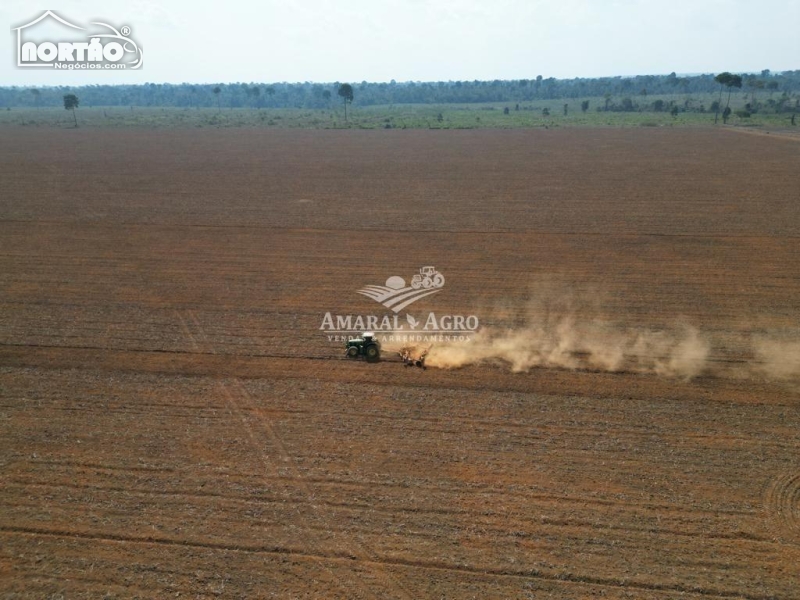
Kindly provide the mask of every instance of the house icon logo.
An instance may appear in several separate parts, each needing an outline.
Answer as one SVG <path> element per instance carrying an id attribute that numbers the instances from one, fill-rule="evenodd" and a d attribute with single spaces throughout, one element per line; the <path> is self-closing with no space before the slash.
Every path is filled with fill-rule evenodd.
<path id="1" fill-rule="evenodd" d="M 35 19 L 11 30 L 16 33 L 17 68 L 49 68 L 59 70 L 115 70 L 138 69 L 142 68 L 143 50 L 131 36 L 131 28 L 127 26 L 117 28 L 106 23 L 98 22 L 89 23 L 93 28 L 84 27 L 71 23 L 51 10 L 47 10 Z"/>

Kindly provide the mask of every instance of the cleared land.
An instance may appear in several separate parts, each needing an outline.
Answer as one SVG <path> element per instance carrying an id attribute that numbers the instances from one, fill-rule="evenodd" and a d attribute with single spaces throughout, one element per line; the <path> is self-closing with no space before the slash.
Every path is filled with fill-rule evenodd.
<path id="1" fill-rule="evenodd" d="M 334 102 L 329 109 L 285 108 L 205 108 L 142 106 L 133 107 L 81 105 L 76 114 L 79 125 L 84 128 L 240 128 L 273 129 L 299 128 L 306 129 L 382 129 L 387 128 L 410 129 L 492 129 L 602 127 L 708 127 L 714 123 L 714 112 L 685 111 L 673 117 L 668 110 L 657 112 L 647 110 L 626 112 L 597 110 L 605 101 L 601 98 L 590 98 L 592 109 L 584 113 L 579 108 L 581 99 L 560 99 L 520 103 L 518 111 L 515 102 L 502 102 L 475 104 L 407 104 L 351 107 L 345 122 L 343 107 Z M 0 128 L 24 126 L 34 128 L 74 128 L 73 114 L 60 106 L 37 108 L 14 107 L 7 110 L 0 106 Z M 798 127 L 791 124 L 792 113 L 757 112 L 746 118 L 733 115 L 724 127 L 729 129 L 781 132 L 798 135 Z M 668 106 L 671 101 L 682 107 L 686 101 L 707 106 L 716 99 L 716 94 L 691 97 L 677 96 L 660 96 Z M 746 101 L 746 96 L 732 100 L 734 109 L 741 108 Z M 563 114 L 564 103 L 569 105 L 568 114 Z M 542 114 L 546 108 L 550 115 Z"/>
<path id="2" fill-rule="evenodd" d="M 499 597 L 796 598 L 800 589 L 800 382 L 792 360 L 776 371 L 757 350 L 760 339 L 787 350 L 799 341 L 800 219 L 796 194 L 800 157 L 796 140 L 688 129 L 495 131 L 65 130 L 6 128 L 0 141 L 0 589 L 2 597 L 331 597 L 350 598 Z M 711 347 L 703 373 L 690 381 L 647 373 L 538 368 L 515 374 L 502 364 L 472 365 L 455 371 L 405 369 L 397 363 L 348 363 L 319 330 L 323 313 L 367 314 L 379 306 L 355 290 L 430 263 L 447 275 L 446 289 L 414 309 L 478 314 L 485 326 L 502 328 L 531 318 L 530 310 L 561 310 L 627 330 L 670 331 L 688 322 Z"/>

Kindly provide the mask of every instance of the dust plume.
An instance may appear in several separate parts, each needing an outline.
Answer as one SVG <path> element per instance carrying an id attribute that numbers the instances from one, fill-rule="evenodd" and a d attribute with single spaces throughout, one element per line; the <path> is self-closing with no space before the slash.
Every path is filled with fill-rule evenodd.
<path id="1" fill-rule="evenodd" d="M 496 362 L 508 364 L 513 372 L 523 372 L 535 367 L 552 367 L 606 371 L 632 371 L 689 379 L 700 375 L 706 367 L 711 345 L 707 338 L 689 324 L 675 323 L 671 328 L 660 330 L 626 327 L 607 319 L 601 307 L 603 295 L 596 290 L 585 291 L 579 296 L 560 285 L 546 282 L 537 286 L 527 304 L 519 309 L 507 306 L 495 311 L 497 320 L 508 324 L 485 327 L 477 332 L 470 342 L 437 343 L 429 351 L 426 362 L 427 366 L 451 369 L 471 364 Z"/>
<path id="2" fill-rule="evenodd" d="M 507 363 L 513 372 L 523 372 L 535 367 L 553 367 L 607 371 L 630 371 L 654 373 L 659 375 L 692 379 L 703 372 L 711 346 L 694 327 L 684 325 L 674 331 L 630 330 L 617 329 L 608 324 L 595 322 L 582 323 L 572 316 L 567 316 L 552 324 L 531 324 L 520 329 L 485 328 L 479 331 L 468 344 L 455 342 L 434 345 L 429 352 L 426 362 L 427 366 L 450 369 L 478 363 L 497 362 Z"/>
<path id="3" fill-rule="evenodd" d="M 764 374 L 771 378 L 778 380 L 787 380 L 800 378 L 800 342 L 783 340 L 766 337 L 758 337 L 753 340 L 753 349 L 758 360 L 757 367 Z"/>
<path id="4" fill-rule="evenodd" d="M 711 331 L 701 331 L 683 318 L 666 318 L 654 327 L 645 307 L 635 314 L 627 315 L 620 311 L 620 299 L 599 289 L 577 288 L 557 281 L 540 281 L 532 288 L 528 299 L 517 299 L 482 309 L 484 324 L 468 341 L 438 342 L 408 349 L 411 356 L 421 356 L 426 352 L 424 364 L 429 367 L 451 369 L 478 364 L 497 364 L 506 366 L 515 372 L 524 372 L 537 367 L 610 372 L 634 372 L 687 380 L 703 375 L 726 378 L 762 380 L 791 385 L 800 383 L 800 328 L 769 329 L 758 325 L 756 335 L 745 327 L 727 327 L 717 322 Z"/>

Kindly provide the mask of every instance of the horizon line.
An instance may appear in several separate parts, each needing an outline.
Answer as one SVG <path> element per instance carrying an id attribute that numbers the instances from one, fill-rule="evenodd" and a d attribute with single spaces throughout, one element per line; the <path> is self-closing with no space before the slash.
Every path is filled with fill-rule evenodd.
<path id="1" fill-rule="evenodd" d="M 337 83 L 366 84 L 371 85 L 390 84 L 400 85 L 438 83 L 450 83 L 463 82 L 467 83 L 500 81 L 505 82 L 536 81 L 539 75 L 533 77 L 478 79 L 450 79 L 408 80 L 398 81 L 394 79 L 386 80 L 336 80 L 324 81 L 320 80 L 270 81 L 266 80 L 234 81 L 153 81 L 122 83 L 118 82 L 110 83 L 48 84 L 24 84 L 0 85 L 0 89 L 27 87 L 52 88 L 102 86 L 185 85 L 240 85 L 244 84 L 285 85 L 332 85 Z M 717 75 L 715 71 L 689 72 L 677 72 L 673 71 L 669 73 L 642 73 L 631 75 L 576 76 L 568 77 L 542 76 L 544 80 L 552 79 L 559 81 L 611 79 L 634 79 L 642 77 L 667 77 L 675 73 L 675 77 L 700 77 Z M 770 69 L 738 71 L 732 69 L 727 72 L 745 75 L 759 75 L 765 71 L 769 71 L 771 76 L 800 72 L 800 68 L 794 69 L 774 70 Z"/>

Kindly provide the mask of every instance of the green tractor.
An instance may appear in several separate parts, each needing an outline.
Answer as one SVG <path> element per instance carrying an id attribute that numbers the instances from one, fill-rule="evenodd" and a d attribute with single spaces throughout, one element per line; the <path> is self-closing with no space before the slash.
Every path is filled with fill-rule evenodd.
<path id="1" fill-rule="evenodd" d="M 350 339 L 346 343 L 346 358 L 353 359 L 363 358 L 368 362 L 378 362 L 380 359 L 380 343 L 375 337 L 373 332 L 366 332 L 359 338 Z"/>

